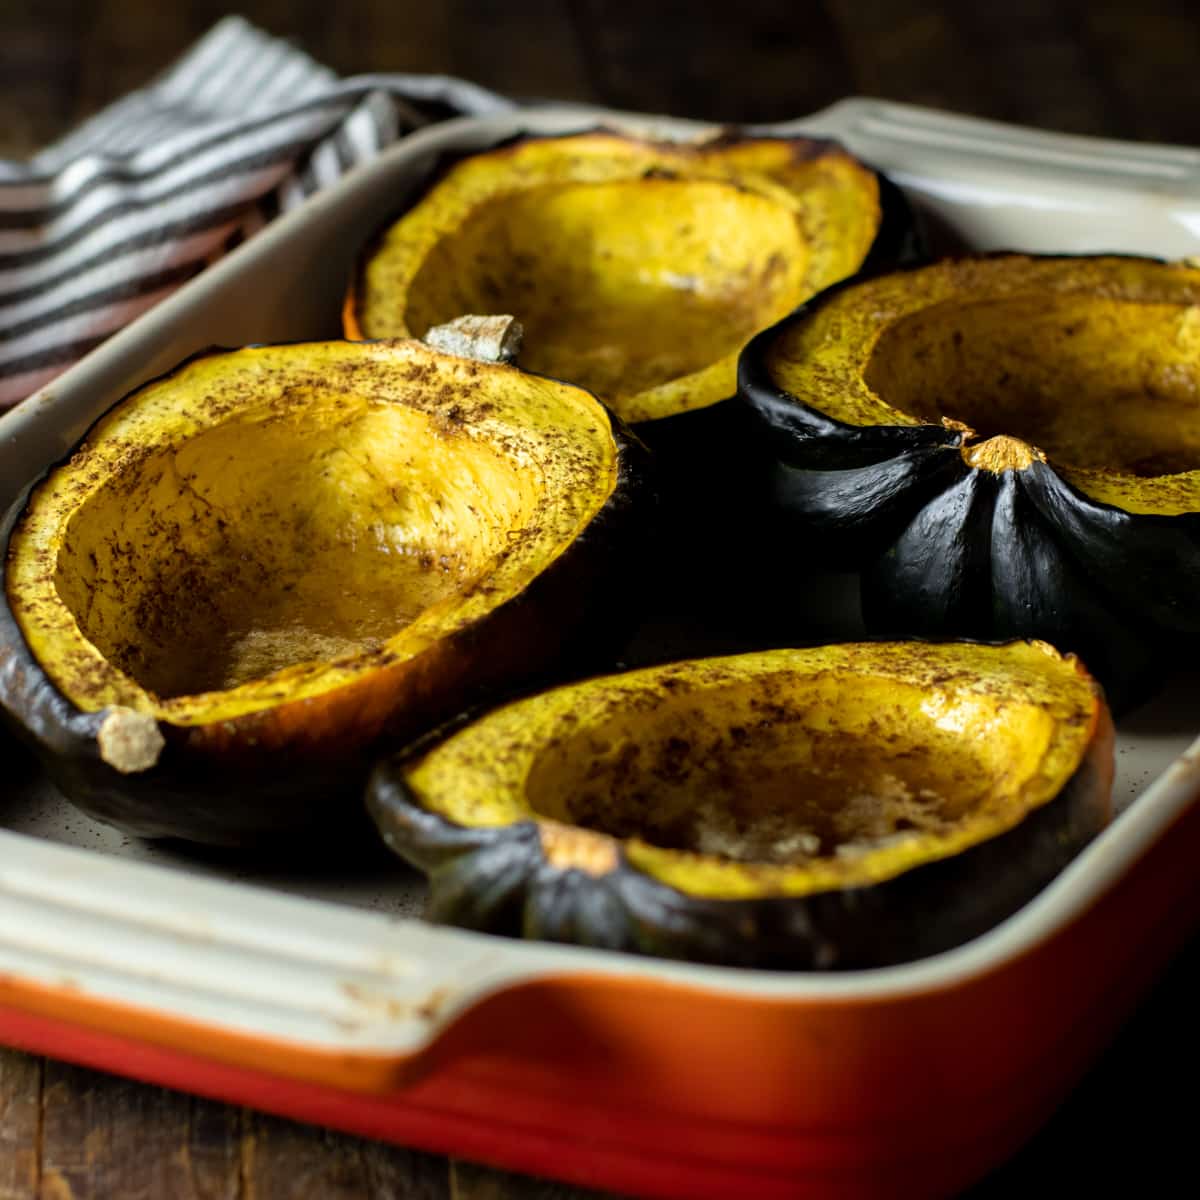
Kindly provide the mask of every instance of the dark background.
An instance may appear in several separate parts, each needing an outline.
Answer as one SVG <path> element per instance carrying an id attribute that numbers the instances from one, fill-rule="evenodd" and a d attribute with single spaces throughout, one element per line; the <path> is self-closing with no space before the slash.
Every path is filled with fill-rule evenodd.
<path id="1" fill-rule="evenodd" d="M 1200 7 L 1192 0 L 1005 0 L 999 3 L 919 3 L 912 0 L 830 0 L 811 4 L 747 0 L 716 4 L 634 0 L 444 0 L 248 0 L 237 10 L 270 32 L 287 36 L 340 74 L 394 70 L 454 73 L 520 97 L 557 97 L 727 121 L 769 120 L 804 115 L 849 94 L 873 95 L 1082 134 L 1189 144 L 1200 142 Z M 0 1049 L 0 1200 L 75 1198 L 413 1197 L 422 1200 L 575 1200 L 586 1193 L 317 1130 Z M 1200 996 L 1199 941 L 1188 948 L 1061 1112 L 1023 1153 L 970 1194 L 973 1200 L 994 1200 L 1027 1194 L 1164 1196 L 1196 1194 L 1192 1153 Z M 0 0 L 0 156 L 21 157 L 154 74 L 230 9 L 206 0 Z"/>
<path id="2" fill-rule="evenodd" d="M 395 70 L 457 73 L 513 95 L 592 100 L 619 107 L 731 121 L 778 119 L 804 115 L 850 93 L 876 95 L 1072 132 L 1133 139 L 1196 142 L 1200 129 L 1200 16 L 1193 0 L 1015 0 L 922 3 L 918 0 L 729 0 L 722 4 L 693 0 L 255 0 L 232 7 L 275 34 L 289 36 L 338 73 Z M 212 0 L 0 0 L 3 36 L 0 51 L 0 153 L 14 155 L 48 140 L 83 116 L 144 81 L 232 8 Z"/>

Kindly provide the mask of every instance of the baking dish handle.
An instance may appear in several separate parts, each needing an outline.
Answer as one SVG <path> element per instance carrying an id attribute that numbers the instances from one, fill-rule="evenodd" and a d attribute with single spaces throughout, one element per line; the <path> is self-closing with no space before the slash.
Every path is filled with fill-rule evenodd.
<path id="1" fill-rule="evenodd" d="M 383 1090 L 403 1080 L 425 1049 L 462 1009 L 489 992 L 539 975 L 539 949 L 403 919 L 337 906 L 68 847 L 0 830 L 0 1008 L 23 1010 L 142 1041 L 186 1047 L 191 1053 L 243 1063 L 254 1060 L 270 1070 L 359 1090 Z"/>

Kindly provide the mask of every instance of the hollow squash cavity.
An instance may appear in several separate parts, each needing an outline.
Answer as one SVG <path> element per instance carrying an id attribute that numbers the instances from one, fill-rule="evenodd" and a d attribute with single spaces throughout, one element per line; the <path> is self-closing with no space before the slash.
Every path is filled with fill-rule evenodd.
<path id="1" fill-rule="evenodd" d="M 403 677 L 399 669 L 517 595 L 566 551 L 611 496 L 618 480 L 618 449 L 607 412 L 582 390 L 432 351 L 413 341 L 258 347 L 204 357 L 129 397 L 94 428 L 84 446 L 35 489 L 10 542 L 6 589 L 10 607 L 34 656 L 58 689 L 83 712 L 118 704 L 182 725 L 209 724 L 346 688 L 361 687 L 362 699 L 343 703 L 357 730 L 371 730 L 412 691 L 429 690 L 423 668 Z M 435 659 L 446 681 L 489 664 L 446 658 Z"/>
<path id="2" fill-rule="evenodd" d="M 1008 434 L 1036 446 L 1062 465 L 1120 471 L 1140 476 L 1175 474 L 1200 469 L 1200 307 L 1067 293 L 938 303 L 887 326 L 872 350 L 865 374 L 868 385 L 887 403 L 932 424 L 947 418 L 968 425 L 980 438 Z"/>
<path id="3" fill-rule="evenodd" d="M 515 313 L 526 330 L 521 365 L 530 370 L 574 381 L 622 406 L 620 399 L 694 372 L 738 350 L 752 334 L 790 311 L 805 295 L 806 247 L 792 212 L 771 199 L 720 181 L 646 180 L 543 186 L 498 197 L 476 209 L 458 229 L 437 244 L 411 282 L 403 323 L 418 335 L 465 312 Z"/>
<path id="4" fill-rule="evenodd" d="M 105 656 L 147 690 L 163 698 L 229 689 L 296 665 L 378 650 L 421 613 L 484 576 L 505 544 L 505 530 L 527 525 L 537 498 L 532 484 L 484 444 L 464 439 L 447 445 L 438 438 L 427 415 L 370 401 L 293 393 L 285 411 L 251 410 L 173 446 L 159 448 L 108 479 L 72 516 L 56 565 L 55 586 L 85 635 Z"/>
<path id="5" fill-rule="evenodd" d="M 512 313 L 526 330 L 519 362 L 525 369 L 578 383 L 599 395 L 626 421 L 638 423 L 710 405 L 734 395 L 737 353 L 747 340 L 818 290 L 856 270 L 871 251 L 882 223 L 879 181 L 873 172 L 833 144 L 805 139 L 731 138 L 693 144 L 653 143 L 604 131 L 556 138 L 530 138 L 465 157 L 454 165 L 370 247 L 347 297 L 344 314 L 347 337 L 422 336 L 428 328 L 467 313 Z"/>
<path id="6" fill-rule="evenodd" d="M 950 425 L 965 429 L 967 442 L 1004 437 L 1027 443 L 1086 496 L 1137 513 L 1172 515 L 1200 510 L 1200 270 L 1181 264 L 1111 256 L 1045 257 L 999 255 L 945 260 L 922 268 L 862 279 L 835 290 L 764 337 L 763 362 L 774 385 L 823 415 L 850 426 Z"/>
<path id="7" fill-rule="evenodd" d="M 983 805 L 999 810 L 1013 799 L 1045 748 L 1053 722 L 1031 705 L 999 707 L 986 697 L 962 697 L 934 706 L 905 684 L 828 678 L 804 683 L 802 694 L 778 678 L 766 689 L 739 684 L 713 688 L 700 700 L 670 696 L 652 713 L 617 716 L 549 748 L 537 761 L 528 781 L 528 802 L 536 812 L 622 838 L 739 861 L 786 864 L 863 852 L 898 837 L 944 833 Z M 988 727 L 990 738 L 963 737 L 963 731 Z"/>
<path id="8" fill-rule="evenodd" d="M 408 774 L 408 787 L 419 803 L 462 825 L 498 825 L 524 817 L 584 829 L 618 840 L 632 865 L 688 894 L 713 898 L 792 895 L 876 882 L 969 847 L 1011 828 L 1062 791 L 1093 743 L 1101 706 L 1094 683 L 1074 664 L 1040 642 L 1000 647 L 880 643 L 756 654 L 655 668 L 563 688 L 500 711 L 467 729 L 419 762 Z"/>

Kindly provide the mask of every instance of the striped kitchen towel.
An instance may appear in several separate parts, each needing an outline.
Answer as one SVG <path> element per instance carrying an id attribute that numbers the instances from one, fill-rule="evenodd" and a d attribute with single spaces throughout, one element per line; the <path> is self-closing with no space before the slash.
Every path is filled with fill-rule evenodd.
<path id="1" fill-rule="evenodd" d="M 226 17 L 156 81 L 111 106 L 25 164 L 0 161 L 0 408 L 15 404 L 269 221 L 420 124 L 451 115 L 482 113 L 508 107 L 510 102 L 468 82 L 443 76 L 392 74 L 358 76 L 342 80 L 284 41 L 267 36 L 238 17 Z"/>

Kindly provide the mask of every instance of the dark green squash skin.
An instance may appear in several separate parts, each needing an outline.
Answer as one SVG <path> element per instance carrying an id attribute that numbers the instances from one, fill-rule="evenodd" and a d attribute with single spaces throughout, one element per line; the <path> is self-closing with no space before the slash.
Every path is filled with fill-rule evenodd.
<path id="1" fill-rule="evenodd" d="M 719 639 L 708 647 L 710 653 L 746 644 L 734 634 L 721 639 L 721 630 L 755 629 L 771 643 L 794 644 L 799 634 L 774 607 L 796 588 L 795 570 L 776 556 L 780 533 L 773 525 L 774 505 L 770 488 L 772 454 L 759 435 L 756 420 L 736 394 L 711 405 L 637 423 L 633 428 L 651 449 L 658 465 L 662 503 L 655 607 L 669 613 L 692 612 L 711 627 Z M 904 193 L 887 176 L 875 171 L 879 183 L 881 220 L 873 243 L 856 278 L 928 261 L 925 230 Z"/>
<path id="2" fill-rule="evenodd" d="M 997 472 L 968 466 L 962 457 L 963 433 L 940 425 L 850 426 L 829 417 L 775 385 L 766 364 L 768 348 L 785 327 L 817 310 L 830 296 L 863 280 L 860 275 L 829 289 L 748 345 L 739 362 L 739 397 L 771 459 L 769 474 L 772 507 L 806 552 L 839 569 L 861 570 L 862 612 L 869 632 L 888 636 L 967 637 L 988 641 L 1035 636 L 1079 654 L 1105 686 L 1118 710 L 1139 698 L 1161 670 L 1166 643 L 1200 633 L 1200 512 L 1166 516 L 1131 513 L 1092 499 L 1065 481 L 1047 461 Z"/>
<path id="3" fill-rule="evenodd" d="M 543 853 L 538 828 L 533 820 L 497 827 L 465 828 L 423 808 L 403 782 L 403 757 L 382 762 L 374 771 L 368 790 L 368 810 L 389 848 L 429 876 L 428 919 L 484 932 L 738 967 L 799 970 L 872 968 L 909 961 L 948 950 L 987 931 L 1022 907 L 1050 882 L 1106 823 L 1108 810 L 1106 747 L 1095 743 L 1059 794 L 1008 831 L 949 858 L 927 863 L 881 883 L 797 897 L 721 900 L 692 897 L 635 869 L 621 852 L 616 868 L 602 875 L 551 866 Z"/>
<path id="4" fill-rule="evenodd" d="M 256 747 L 254 713 L 240 719 L 237 742 L 218 756 L 193 741 L 190 728 L 157 723 L 166 743 L 154 768 L 123 775 L 100 758 L 96 737 L 106 712 L 84 712 L 58 690 L 34 657 L 11 611 L 7 591 L 7 548 L 33 490 L 59 463 L 30 484 L 5 515 L 0 534 L 0 716 L 37 757 L 51 780 L 67 799 L 86 814 L 134 835 L 227 846 L 267 846 L 283 841 L 326 839 L 364 825 L 361 800 L 364 783 L 382 748 L 404 744 L 483 697 L 499 700 L 572 676 L 608 667 L 636 619 L 631 582 L 642 573 L 654 524 L 655 492 L 650 459 L 645 447 L 610 413 L 618 454 L 618 480 L 608 500 L 570 547 L 522 591 L 414 660 L 425 702 L 418 711 L 401 711 L 377 736 L 330 745 L 330 738 L 310 739 L 301 724 L 288 745 L 264 753 Z M 438 684 L 437 667 L 446 659 L 471 663 L 470 673 L 451 688 Z"/>

